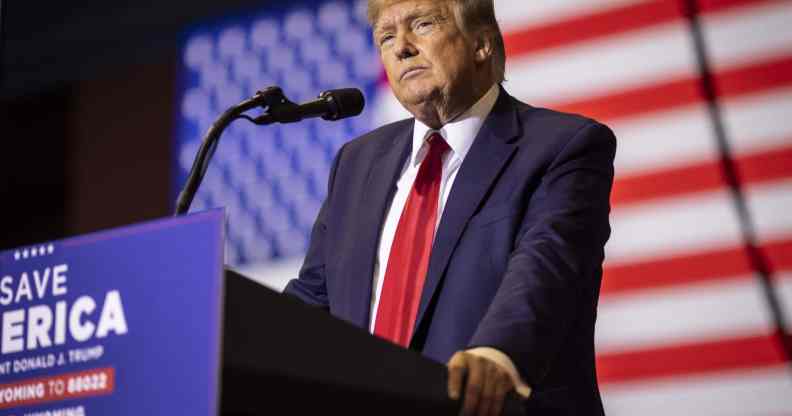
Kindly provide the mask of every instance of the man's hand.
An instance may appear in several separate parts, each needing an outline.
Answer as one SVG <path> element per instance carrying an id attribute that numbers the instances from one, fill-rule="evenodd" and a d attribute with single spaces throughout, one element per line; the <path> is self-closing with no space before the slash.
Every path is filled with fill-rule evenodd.
<path id="1" fill-rule="evenodd" d="M 486 358 L 458 350 L 447 363 L 449 374 L 448 392 L 451 399 L 457 400 L 464 388 L 465 395 L 462 415 L 469 416 L 476 415 L 480 416 L 499 415 L 503 407 L 505 395 L 515 387 L 514 383 L 508 372 L 496 363 Z M 467 374 L 467 386 L 463 385 L 465 378 Z"/>

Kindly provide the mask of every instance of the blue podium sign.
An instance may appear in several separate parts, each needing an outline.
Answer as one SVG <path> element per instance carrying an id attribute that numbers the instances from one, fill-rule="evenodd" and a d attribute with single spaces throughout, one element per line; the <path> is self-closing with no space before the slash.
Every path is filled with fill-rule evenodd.
<path id="1" fill-rule="evenodd" d="M 0 253 L 0 415 L 33 416 L 57 415 L 92 416 L 117 415 L 217 415 L 220 356 L 220 330 L 223 283 L 223 210 L 214 210 L 198 214 L 146 223 L 54 242 L 25 247 Z"/>

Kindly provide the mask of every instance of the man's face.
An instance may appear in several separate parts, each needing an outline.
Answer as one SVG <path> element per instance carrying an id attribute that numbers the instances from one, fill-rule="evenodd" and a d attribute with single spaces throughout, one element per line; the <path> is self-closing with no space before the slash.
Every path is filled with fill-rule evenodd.
<path id="1" fill-rule="evenodd" d="M 431 103 L 449 105 L 445 102 L 469 93 L 472 88 L 474 69 L 474 48 L 464 36 L 455 19 L 453 6 L 450 2 L 441 0 L 407 0 L 390 4 L 384 7 L 374 27 L 374 40 L 378 47 L 391 87 L 397 98 L 411 113 L 415 114 L 416 106 Z"/>

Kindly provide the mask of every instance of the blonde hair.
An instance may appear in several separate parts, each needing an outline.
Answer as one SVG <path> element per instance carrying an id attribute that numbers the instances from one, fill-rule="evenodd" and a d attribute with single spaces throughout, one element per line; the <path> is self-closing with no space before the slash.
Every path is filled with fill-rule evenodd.
<path id="1" fill-rule="evenodd" d="M 505 67 L 506 55 L 503 37 L 495 15 L 493 0 L 439 0 L 452 2 L 455 8 L 458 23 L 463 32 L 468 35 L 475 31 L 485 30 L 490 38 L 493 48 L 491 61 L 493 74 L 497 83 L 505 81 Z M 373 27 L 378 19 L 383 7 L 387 4 L 395 3 L 400 0 L 368 0 L 367 16 L 369 24 Z"/>

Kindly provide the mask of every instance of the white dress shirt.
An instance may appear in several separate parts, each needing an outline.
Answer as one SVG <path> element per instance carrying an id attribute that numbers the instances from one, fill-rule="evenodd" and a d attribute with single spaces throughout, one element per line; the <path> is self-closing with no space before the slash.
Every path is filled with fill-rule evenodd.
<path id="1" fill-rule="evenodd" d="M 443 156 L 441 182 L 436 227 L 438 227 L 447 200 L 460 167 L 484 122 L 494 106 L 500 93 L 499 86 L 495 83 L 483 97 L 464 113 L 438 130 L 433 130 L 417 119 L 415 121 L 411 155 L 404 165 L 397 183 L 397 189 L 383 222 L 373 277 L 369 329 L 373 334 L 376 320 L 377 311 L 388 261 L 397 226 L 421 164 L 428 151 L 427 139 L 433 133 L 437 131 L 445 140 L 451 149 Z M 486 346 L 467 350 L 467 352 L 483 356 L 497 363 L 511 374 L 519 393 L 526 397 L 530 394 L 530 388 L 522 382 L 512 361 L 501 351 Z"/>

